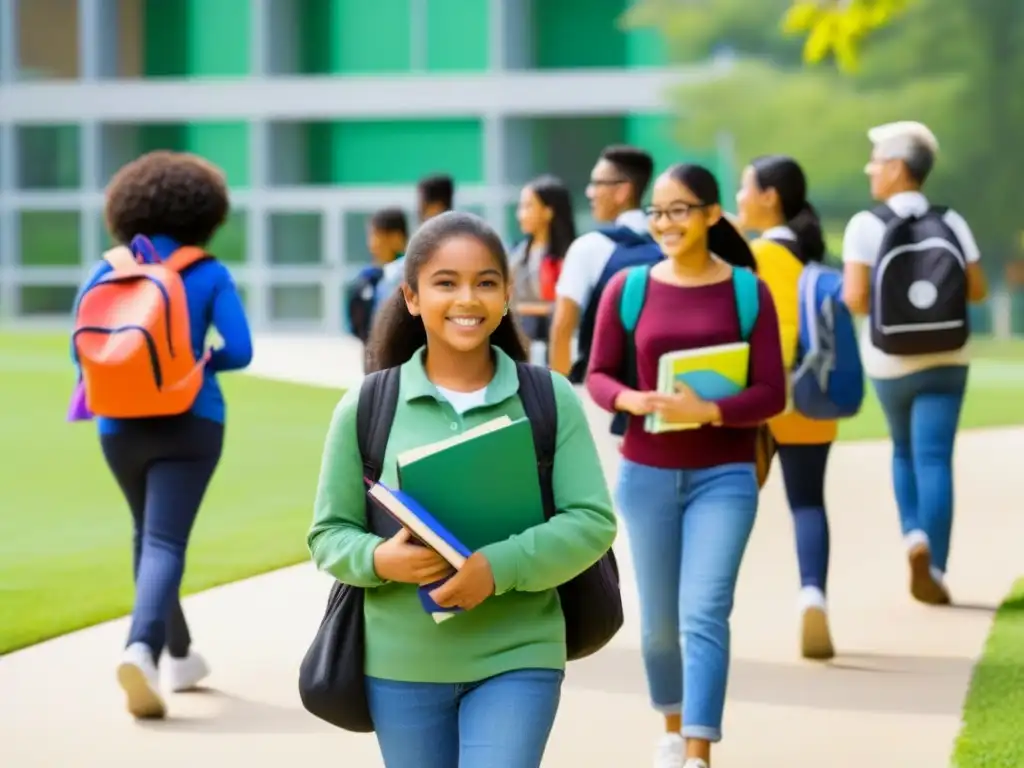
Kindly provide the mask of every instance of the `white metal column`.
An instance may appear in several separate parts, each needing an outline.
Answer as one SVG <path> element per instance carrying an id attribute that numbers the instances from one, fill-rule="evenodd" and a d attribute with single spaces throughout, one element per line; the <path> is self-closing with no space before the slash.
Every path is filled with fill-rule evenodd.
<path id="1" fill-rule="evenodd" d="M 506 147 L 505 124 L 506 117 L 499 109 L 488 113 L 483 117 L 484 137 L 484 180 L 488 191 L 485 206 L 486 217 L 498 231 L 504 242 L 509 243 L 509 235 L 505 212 L 504 192 L 507 179 L 505 160 L 507 153 Z M 505 70 L 507 61 L 505 28 L 509 11 L 507 0 L 488 0 L 488 71 L 495 74 Z"/>
<path id="2" fill-rule="evenodd" d="M 93 202 L 94 194 L 104 187 L 103 171 L 101 167 L 102 147 L 101 125 L 96 119 L 86 119 L 79 125 L 79 164 L 80 186 L 84 193 L 79 211 L 80 262 L 84 270 L 100 258 L 102 228 L 100 210 Z M 79 75 L 82 82 L 95 82 L 116 73 L 117 41 L 117 21 L 116 6 L 107 0 L 78 0 L 78 29 Z"/>
<path id="3" fill-rule="evenodd" d="M 17 154 L 15 126 L 4 119 L 5 111 L 0 105 L 0 319 L 13 320 L 19 313 L 19 294 L 14 275 L 19 261 L 20 239 L 18 214 L 13 205 L 13 194 L 17 180 Z M 16 0 L 0 0 L 0 90 L 12 84 L 18 78 L 18 20 Z"/>
<path id="4" fill-rule="evenodd" d="M 269 183 L 269 122 L 264 119 L 256 119 L 249 122 L 249 180 L 251 191 L 246 209 L 246 245 L 245 264 L 249 279 L 245 285 L 246 309 L 253 325 L 259 328 L 265 327 L 269 320 L 268 304 L 271 281 L 268 251 L 268 217 L 263 194 Z M 250 53 L 250 76 L 262 77 L 270 70 L 274 58 L 272 48 L 274 42 L 271 33 L 271 0 L 251 0 Z"/>
<path id="5" fill-rule="evenodd" d="M 410 70 L 414 73 L 426 72 L 428 67 L 429 32 L 428 25 L 428 0 L 410 0 L 409 4 L 410 22 Z"/>

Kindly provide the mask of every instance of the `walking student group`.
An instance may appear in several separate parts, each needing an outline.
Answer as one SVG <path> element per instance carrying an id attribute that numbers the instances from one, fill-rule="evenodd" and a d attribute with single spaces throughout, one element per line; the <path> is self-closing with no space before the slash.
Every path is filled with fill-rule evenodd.
<path id="1" fill-rule="evenodd" d="M 418 226 L 412 232 L 402 208 L 381 209 L 369 220 L 366 243 L 373 260 L 345 289 L 348 331 L 365 342 L 364 383 L 345 392 L 329 421 L 307 543 L 315 565 L 334 579 L 325 614 L 300 668 L 298 692 L 310 713 L 344 730 L 374 734 L 386 768 L 539 768 L 555 723 L 567 662 L 601 653 L 625 621 L 613 543 L 624 524 L 639 597 L 641 648 L 651 707 L 664 724 L 663 735 L 634 764 L 666 768 L 709 768 L 723 729 L 736 584 L 767 474 L 777 464 L 792 514 L 795 556 L 796 650 L 806 659 L 827 660 L 836 653 L 828 612 L 830 539 L 825 477 L 840 422 L 859 413 L 867 385 L 874 388 L 892 434 L 892 479 L 913 599 L 935 606 L 951 602 L 946 576 L 953 511 L 952 457 L 970 361 L 968 305 L 987 295 L 978 246 L 962 216 L 927 199 L 924 188 L 940 152 L 937 140 L 924 124 L 901 121 L 868 130 L 871 205 L 850 220 L 834 263 L 798 160 L 780 155 L 754 157 L 743 170 L 732 216 L 712 170 L 691 163 L 658 169 L 642 147 L 609 146 L 597 157 L 585 190 L 595 230 L 577 233 L 571 190 L 556 176 L 543 175 L 523 187 L 517 212 L 522 239 L 509 249 L 488 222 L 454 207 L 455 183 L 442 173 L 419 182 Z M 243 305 L 229 269 L 205 249 L 230 213 L 223 172 L 196 155 L 159 151 L 141 156 L 118 171 L 106 191 L 105 221 L 115 243 L 79 288 L 70 353 L 79 378 L 68 419 L 96 419 L 101 450 L 132 514 L 135 596 L 130 628 L 116 674 L 132 717 L 167 717 L 167 693 L 193 690 L 211 671 L 194 647 L 179 595 L 190 534 L 222 452 L 227 407 L 217 376 L 249 365 L 253 344 Z M 606 480 L 597 445 L 620 451 L 618 477 Z"/>

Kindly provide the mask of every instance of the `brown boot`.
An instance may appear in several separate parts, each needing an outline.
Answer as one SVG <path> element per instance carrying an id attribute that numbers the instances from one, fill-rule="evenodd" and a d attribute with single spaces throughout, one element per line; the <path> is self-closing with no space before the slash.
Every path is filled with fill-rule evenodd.
<path id="1" fill-rule="evenodd" d="M 908 558 L 910 569 L 910 593 L 917 601 L 931 605 L 948 605 L 950 601 L 950 595 L 944 584 L 932 573 L 929 546 L 924 543 L 917 543 L 908 550 Z"/>
<path id="2" fill-rule="evenodd" d="M 817 607 L 808 607 L 803 612 L 802 617 L 801 640 L 801 651 L 803 658 L 811 660 L 827 660 L 833 658 L 835 653 L 830 633 L 827 614 L 824 609 Z"/>

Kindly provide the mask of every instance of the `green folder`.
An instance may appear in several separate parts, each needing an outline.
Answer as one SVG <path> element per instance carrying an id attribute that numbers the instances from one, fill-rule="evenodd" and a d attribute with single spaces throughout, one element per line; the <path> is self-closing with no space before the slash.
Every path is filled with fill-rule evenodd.
<path id="1" fill-rule="evenodd" d="M 527 417 L 513 421 L 506 416 L 490 421 L 453 438 L 404 452 L 397 457 L 399 483 L 401 490 L 417 501 L 471 551 L 510 537 L 545 521 L 531 426 Z"/>

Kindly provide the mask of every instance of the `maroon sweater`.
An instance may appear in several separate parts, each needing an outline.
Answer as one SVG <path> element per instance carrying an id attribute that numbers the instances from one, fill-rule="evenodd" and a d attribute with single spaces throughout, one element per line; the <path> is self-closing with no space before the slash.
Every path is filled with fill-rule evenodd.
<path id="1" fill-rule="evenodd" d="M 777 316 L 770 293 L 763 282 L 759 282 L 759 314 L 749 340 L 751 348 L 749 386 L 743 392 L 717 402 L 723 418 L 722 425 L 650 435 L 644 429 L 644 417 L 630 416 L 621 454 L 628 460 L 648 466 L 673 469 L 696 469 L 737 462 L 754 462 L 756 426 L 785 409 L 787 395 Z M 639 391 L 656 390 L 659 357 L 664 353 L 741 341 L 734 289 L 731 280 L 699 287 L 678 287 L 652 279 L 649 283 L 645 305 L 635 331 Z M 625 351 L 626 334 L 620 320 L 618 308 L 626 273 L 625 269 L 610 281 L 600 300 L 586 383 L 591 398 L 602 408 L 613 412 L 616 395 L 629 388 L 618 378 Z"/>

